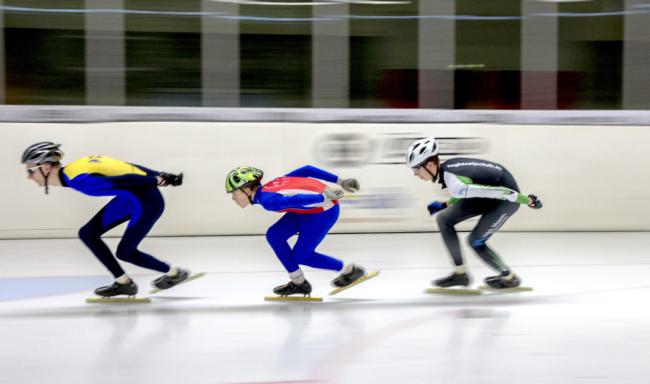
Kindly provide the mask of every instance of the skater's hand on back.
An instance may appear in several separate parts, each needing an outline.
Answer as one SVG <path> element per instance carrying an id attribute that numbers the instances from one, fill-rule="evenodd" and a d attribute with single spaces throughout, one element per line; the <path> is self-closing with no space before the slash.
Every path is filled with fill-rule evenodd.
<path id="1" fill-rule="evenodd" d="M 353 178 L 348 178 L 350 179 L 343 179 L 340 183 L 341 186 L 345 191 L 354 193 L 358 191 L 360 187 L 358 180 Z"/>
<path id="2" fill-rule="evenodd" d="M 323 194 L 327 200 L 337 200 L 341 199 L 344 195 L 344 191 L 340 188 L 336 187 L 331 187 L 327 186 L 323 193 Z"/>
<path id="3" fill-rule="evenodd" d="M 535 195 L 531 194 L 527 196 L 529 197 L 528 207 L 535 209 L 539 209 L 543 207 L 541 200 Z"/>
<path id="4" fill-rule="evenodd" d="M 447 203 L 444 202 L 434 201 L 427 206 L 428 212 L 429 210 L 430 215 L 433 215 L 442 210 L 446 208 L 447 208 Z"/>
<path id="5" fill-rule="evenodd" d="M 169 185 L 174 186 L 178 186 L 182 185 L 183 179 L 183 173 L 181 173 L 177 175 L 169 173 L 164 172 L 160 172 L 159 176 L 157 176 L 158 184 L 160 186 L 167 186 Z"/>

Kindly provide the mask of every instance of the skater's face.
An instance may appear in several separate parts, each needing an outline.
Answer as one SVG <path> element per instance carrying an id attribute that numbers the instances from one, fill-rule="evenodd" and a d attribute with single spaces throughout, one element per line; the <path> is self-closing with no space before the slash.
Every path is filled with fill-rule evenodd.
<path id="1" fill-rule="evenodd" d="M 27 178 L 34 181 L 37 185 L 41 187 L 45 185 L 45 181 L 47 176 L 51 170 L 51 164 L 43 164 L 39 165 L 34 163 L 26 163 L 25 166 L 27 174 Z"/>
<path id="2" fill-rule="evenodd" d="M 433 178 L 432 174 L 435 175 L 437 174 L 437 168 L 436 164 L 432 161 L 428 161 L 420 167 L 413 168 L 414 175 L 418 177 L 423 180 L 428 181 L 432 180 Z M 428 170 L 430 172 L 427 172 L 427 168 Z"/>
<path id="3" fill-rule="evenodd" d="M 235 190 L 232 194 L 232 200 L 238 204 L 241 208 L 244 208 L 250 204 L 250 202 L 248 196 L 241 190 Z M 243 188 L 246 189 L 248 193 L 249 192 L 248 188 Z"/>

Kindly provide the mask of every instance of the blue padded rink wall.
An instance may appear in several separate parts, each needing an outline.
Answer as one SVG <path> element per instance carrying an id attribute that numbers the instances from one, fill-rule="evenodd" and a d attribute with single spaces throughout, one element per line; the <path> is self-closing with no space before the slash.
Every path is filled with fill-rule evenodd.
<path id="1" fill-rule="evenodd" d="M 643 383 L 648 375 L 646 346 L 650 345 L 650 311 L 647 305 L 650 268 L 647 257 L 650 238 L 646 233 L 498 233 L 491 241 L 535 292 L 477 296 L 435 296 L 422 293 L 431 280 L 448 272 L 449 263 L 438 233 L 342 235 L 329 236 L 320 249 L 383 271 L 379 277 L 319 303 L 269 303 L 262 300 L 272 287 L 287 279 L 262 236 L 150 238 L 142 244 L 153 253 L 197 271 L 207 271 L 206 277 L 154 296 L 151 304 L 91 305 L 83 303 L 93 288 L 110 280 L 100 266 L 74 239 L 0 241 L 4 267 L 0 281 L 1 383 L 210 383 L 503 383 Z M 326 295 L 333 273 L 305 269 L 317 295 Z M 478 281 L 490 273 L 466 248 L 465 252 L 474 278 Z M 155 276 L 130 268 L 143 291 Z M 112 247 L 117 239 L 107 239 Z"/>

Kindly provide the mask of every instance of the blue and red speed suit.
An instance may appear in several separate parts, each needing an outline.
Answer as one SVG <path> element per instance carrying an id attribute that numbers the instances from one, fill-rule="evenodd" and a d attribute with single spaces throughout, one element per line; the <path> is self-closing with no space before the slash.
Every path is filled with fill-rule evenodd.
<path id="1" fill-rule="evenodd" d="M 339 217 L 339 201 L 326 199 L 323 193 L 327 185 L 316 179 L 336 184 L 338 176 L 309 165 L 295 170 L 282 177 L 274 179 L 258 188 L 253 198 L 253 204 L 260 204 L 265 210 L 280 212 L 285 212 L 284 216 L 269 228 L 266 234 L 267 240 L 289 274 L 299 269 L 299 265 L 305 265 L 315 268 L 339 271 L 344 267 L 342 261 L 315 251 Z M 300 234 L 292 250 L 287 240 L 295 234 Z"/>

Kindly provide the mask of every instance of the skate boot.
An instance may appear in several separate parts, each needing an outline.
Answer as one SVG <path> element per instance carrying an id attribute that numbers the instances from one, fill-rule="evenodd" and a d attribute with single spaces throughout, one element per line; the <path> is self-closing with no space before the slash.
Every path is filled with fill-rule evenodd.
<path id="1" fill-rule="evenodd" d="M 178 272 L 175 276 L 163 275 L 153 281 L 152 284 L 155 288 L 162 290 L 171 288 L 187 280 L 190 276 L 190 271 L 184 269 L 178 268 Z"/>
<path id="2" fill-rule="evenodd" d="M 120 284 L 115 281 L 112 285 L 100 287 L 94 291 L 96 295 L 106 298 L 121 295 L 135 296 L 138 291 L 138 287 L 133 281 L 129 281 L 131 282 L 124 284 Z"/>
<path id="3" fill-rule="evenodd" d="M 280 296 L 287 296 L 291 295 L 296 294 L 310 295 L 312 290 L 311 284 L 306 280 L 301 284 L 296 284 L 291 281 L 289 283 L 275 287 L 273 290 L 274 293 Z"/>
<path id="4" fill-rule="evenodd" d="M 484 282 L 490 287 L 496 289 L 501 289 L 516 288 L 521 285 L 521 279 L 517 276 L 508 272 L 509 273 L 503 273 L 499 275 L 485 278 Z"/>
<path id="5" fill-rule="evenodd" d="M 331 286 L 339 288 L 346 287 L 365 275 L 366 273 L 364 268 L 356 264 L 352 264 L 352 268 L 349 272 L 345 273 L 341 273 L 341 274 L 331 281 Z"/>
<path id="6" fill-rule="evenodd" d="M 448 276 L 432 281 L 431 284 L 436 287 L 445 288 L 457 286 L 462 286 L 466 287 L 470 285 L 470 278 L 468 274 L 464 273 L 458 273 L 454 272 Z"/>

